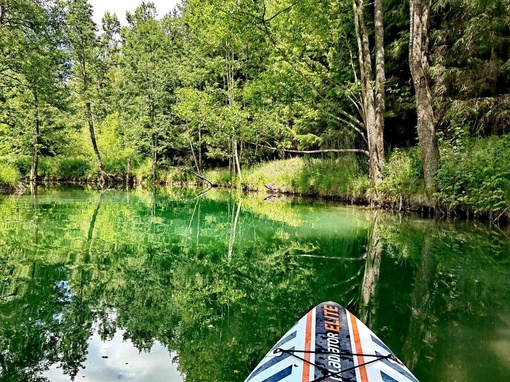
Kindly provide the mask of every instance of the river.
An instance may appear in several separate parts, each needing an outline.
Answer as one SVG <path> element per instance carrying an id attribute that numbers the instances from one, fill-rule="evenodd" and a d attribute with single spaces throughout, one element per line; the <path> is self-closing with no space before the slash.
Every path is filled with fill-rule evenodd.
<path id="1" fill-rule="evenodd" d="M 110 190 L 40 188 L 37 195 L 0 196 L 0 380 L 5 381 L 111 381 L 200 381 L 241 382 L 269 349 L 310 307 L 331 299 L 345 306 L 364 321 L 406 363 L 420 381 L 509 381 L 510 377 L 510 232 L 478 222 L 443 222 L 321 202 L 231 193 L 215 189 L 201 196 L 198 190 L 162 189 Z"/>

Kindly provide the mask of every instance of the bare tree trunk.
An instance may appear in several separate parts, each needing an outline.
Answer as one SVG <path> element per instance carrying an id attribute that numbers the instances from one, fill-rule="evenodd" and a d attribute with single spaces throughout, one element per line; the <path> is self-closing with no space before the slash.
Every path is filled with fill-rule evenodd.
<path id="1" fill-rule="evenodd" d="M 383 171 L 385 157 L 384 152 L 384 124 L 385 102 L 385 84 L 386 80 L 385 75 L 385 62 L 384 39 L 384 33 L 383 10 L 382 0 L 375 0 L 374 6 L 375 34 L 375 66 L 376 70 L 375 79 L 375 99 L 376 103 L 375 112 L 375 119 L 374 140 L 375 142 L 374 147 L 377 152 L 376 156 L 377 173 L 380 177 L 379 182 L 383 177 L 382 173 Z"/>
<path id="2" fill-rule="evenodd" d="M 435 176 L 437 172 L 439 164 L 439 153 L 434 121 L 434 117 L 432 103 L 432 96 L 430 86 L 428 52 L 428 29 L 430 21 L 430 16 L 431 0 L 410 0 L 410 26 L 409 57 L 410 69 L 415 90 L 415 94 L 417 114 L 417 128 L 423 166 L 426 191 L 429 198 L 431 198 L 435 189 Z"/>
<path id="3" fill-rule="evenodd" d="M 101 176 L 103 180 L 106 174 L 106 173 L 104 169 L 100 154 L 99 152 L 95 135 L 95 131 L 94 127 L 93 118 L 91 107 L 91 103 L 87 101 L 86 105 L 87 115 L 87 120 L 89 128 L 89 132 L 94 152 Z"/>
<path id="4" fill-rule="evenodd" d="M 157 178 L 157 135 L 155 123 L 155 112 L 154 107 L 153 100 L 150 90 L 148 93 L 149 113 L 148 118 L 149 116 L 150 123 L 151 145 L 151 151 L 152 173 L 152 182 L 156 182 Z"/>
<path id="5" fill-rule="evenodd" d="M 232 109 L 235 103 L 234 88 L 234 74 L 233 67 L 231 63 L 233 59 L 233 53 L 230 49 L 228 41 L 226 41 L 225 54 L 226 77 L 228 100 L 229 105 Z M 238 144 L 236 135 L 236 127 L 232 125 L 232 153 L 235 169 L 238 175 L 239 181 L 242 182 L 242 174 L 241 167 L 238 150 Z"/>
<path id="6" fill-rule="evenodd" d="M 30 177 L 30 181 L 33 182 L 37 181 L 38 171 L 39 154 L 40 138 L 40 121 L 37 108 L 36 110 L 35 127 L 33 140 L 32 157 L 31 172 Z"/>
<path id="7" fill-rule="evenodd" d="M 233 152 L 235 165 L 239 180 L 241 182 L 243 181 L 242 176 L 242 174 L 240 162 L 238 150 L 238 145 L 237 140 L 234 136 L 233 141 Z"/>
<path id="8" fill-rule="evenodd" d="M 156 135 L 154 131 L 154 126 L 152 126 L 151 150 L 152 166 L 152 176 L 153 182 L 155 182 L 157 178 L 156 179 L 157 173 L 157 164 L 156 143 Z"/>
<path id="9" fill-rule="evenodd" d="M 202 168 L 202 131 L 201 133 L 202 128 L 200 124 L 198 127 L 198 162 L 199 174 Z"/>
<path id="10" fill-rule="evenodd" d="M 384 69 L 384 57 L 382 7 L 381 0 L 376 0 L 376 12 L 375 16 L 376 22 L 376 85 L 374 89 L 374 82 L 369 37 L 364 18 L 364 0 L 353 0 L 353 5 L 361 75 L 363 117 L 367 132 L 369 151 L 369 168 L 371 180 L 375 186 L 383 180 L 384 154 L 384 84 L 385 80 Z"/>
<path id="11" fill-rule="evenodd" d="M 200 167 L 195 154 L 192 141 L 190 136 L 189 140 L 191 152 L 194 160 L 196 170 L 199 175 L 200 173 Z"/>
<path id="12" fill-rule="evenodd" d="M 127 166 L 126 183 L 126 187 L 129 191 L 129 189 L 131 186 L 133 181 L 131 171 L 131 159 L 129 158 L 127 158 Z"/>

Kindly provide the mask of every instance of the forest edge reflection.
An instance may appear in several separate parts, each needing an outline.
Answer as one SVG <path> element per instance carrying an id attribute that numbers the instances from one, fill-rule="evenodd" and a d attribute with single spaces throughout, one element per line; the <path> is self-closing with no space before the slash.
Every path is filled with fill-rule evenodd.
<path id="1" fill-rule="evenodd" d="M 25 197 L 0 198 L 2 249 L 0 253 L 1 276 L 0 299 L 0 375 L 7 380 L 37 380 L 53 364 L 60 364 L 69 377 L 76 376 L 88 357 L 88 341 L 93 333 L 93 323 L 100 320 L 99 337 L 112 340 L 118 330 L 140 351 L 149 351 L 156 341 L 177 354 L 179 369 L 189 381 L 241 381 L 279 336 L 291 326 L 301 314 L 318 301 L 341 300 L 387 342 L 422 381 L 438 380 L 438 372 L 444 372 L 452 362 L 474 377 L 489 374 L 504 380 L 508 375 L 504 352 L 510 342 L 495 333 L 504 329 L 510 301 L 506 276 L 510 254 L 507 233 L 478 224 L 453 224 L 407 218 L 400 219 L 384 213 L 292 201 L 266 203 L 255 198 L 216 192 L 196 199 L 186 191 L 166 190 L 139 190 L 128 192 L 47 191 L 32 199 Z M 468 335 L 470 347 L 478 347 L 486 363 L 470 362 L 461 345 Z M 452 336 L 450 327 L 474 329 Z"/>

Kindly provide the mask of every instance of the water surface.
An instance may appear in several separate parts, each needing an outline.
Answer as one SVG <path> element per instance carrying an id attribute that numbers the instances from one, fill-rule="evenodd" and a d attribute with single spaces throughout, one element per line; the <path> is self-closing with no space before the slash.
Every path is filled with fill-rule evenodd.
<path id="1" fill-rule="evenodd" d="M 311 307 L 331 299 L 346 306 L 372 328 L 413 371 L 420 381 L 451 381 L 510 380 L 510 233 L 478 223 L 450 223 L 406 217 L 323 203 L 237 195 L 216 190 L 200 196 L 197 191 L 172 189 L 117 191 L 40 189 L 37 196 L 0 196 L 0 377 L 1 381 L 142 380 L 237 382 L 243 380 L 277 339 Z"/>

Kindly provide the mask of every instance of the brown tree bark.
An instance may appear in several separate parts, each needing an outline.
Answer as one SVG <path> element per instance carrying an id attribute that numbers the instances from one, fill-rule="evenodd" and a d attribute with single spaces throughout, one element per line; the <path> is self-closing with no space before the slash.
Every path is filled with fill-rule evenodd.
<path id="1" fill-rule="evenodd" d="M 386 80 L 385 73 L 384 29 L 382 0 L 375 0 L 374 5 L 375 37 L 375 67 L 376 71 L 375 76 L 375 129 L 374 133 L 375 147 L 378 151 L 377 156 L 377 162 L 378 170 L 382 181 L 382 173 L 384 165 L 384 124 L 385 102 L 385 84 Z"/>
<path id="2" fill-rule="evenodd" d="M 369 36 L 365 21 L 364 10 L 364 0 L 353 0 L 353 5 L 360 67 L 362 94 L 363 118 L 367 133 L 369 152 L 369 166 L 370 176 L 373 184 L 377 186 L 383 179 L 383 170 L 385 158 L 384 151 L 384 113 L 385 107 L 384 84 L 385 80 L 384 69 L 384 54 L 383 33 L 384 35 L 383 23 L 382 0 L 375 0 L 376 40 L 376 56 L 375 61 L 376 70 L 375 87 L 370 47 Z"/>
<path id="3" fill-rule="evenodd" d="M 430 20 L 430 16 L 431 0 L 410 0 L 410 25 L 409 58 L 410 69 L 414 85 L 417 115 L 417 128 L 424 173 L 425 186 L 428 197 L 432 198 L 435 188 L 435 176 L 437 172 L 439 164 L 439 153 L 434 121 L 434 117 L 430 84 L 428 53 L 428 31 Z"/>
<path id="4" fill-rule="evenodd" d="M 87 119 L 91 141 L 98 166 L 100 171 L 101 177 L 104 180 L 106 173 L 104 169 L 103 165 L 99 151 L 95 135 L 95 131 L 94 127 L 92 111 L 90 102 L 87 102 L 86 105 L 87 115 Z"/>

